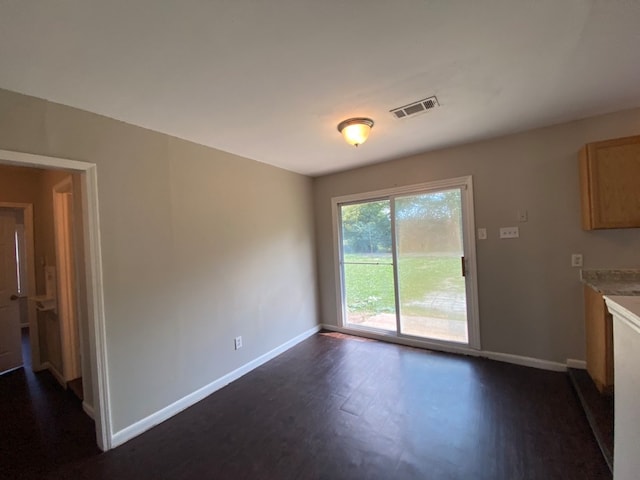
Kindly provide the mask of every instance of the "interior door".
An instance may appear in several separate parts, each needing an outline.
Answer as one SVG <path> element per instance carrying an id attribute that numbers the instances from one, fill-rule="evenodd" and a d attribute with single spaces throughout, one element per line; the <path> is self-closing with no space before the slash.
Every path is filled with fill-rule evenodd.
<path id="1" fill-rule="evenodd" d="M 0 373 L 22 366 L 20 311 L 18 300 L 18 273 L 16 259 L 16 219 L 15 214 L 12 210 L 0 209 Z"/>

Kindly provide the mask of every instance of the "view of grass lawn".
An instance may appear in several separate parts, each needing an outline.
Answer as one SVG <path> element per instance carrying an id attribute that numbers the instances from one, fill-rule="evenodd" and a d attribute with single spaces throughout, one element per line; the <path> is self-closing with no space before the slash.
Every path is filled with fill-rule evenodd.
<path id="1" fill-rule="evenodd" d="M 466 320 L 464 309 L 448 308 L 447 302 L 443 302 L 441 298 L 464 299 L 465 284 L 460 272 L 460 257 L 447 255 L 402 255 L 399 260 L 398 270 L 402 315 L 424 316 L 454 320 Z M 344 254 L 344 265 L 347 308 L 349 312 L 366 314 L 395 313 L 392 259 L 391 254 Z"/>

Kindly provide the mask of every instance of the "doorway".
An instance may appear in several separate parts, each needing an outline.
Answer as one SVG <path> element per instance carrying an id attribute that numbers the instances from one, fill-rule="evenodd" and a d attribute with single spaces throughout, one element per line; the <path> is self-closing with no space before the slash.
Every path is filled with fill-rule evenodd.
<path id="1" fill-rule="evenodd" d="M 431 344 L 480 348 L 477 312 L 477 294 L 472 182 L 471 176 L 455 179 L 333 199 L 335 220 L 339 303 L 339 317 L 344 328 L 364 331 Z"/>
<path id="2" fill-rule="evenodd" d="M 95 436 L 98 447 L 104 451 L 111 448 L 112 434 L 107 376 L 105 323 L 102 281 L 102 273 L 97 199 L 97 179 L 96 166 L 90 163 L 45 156 L 0 150 L 0 164 L 38 168 L 61 170 L 79 174 L 79 201 L 82 206 L 82 238 L 85 250 L 85 260 L 80 270 L 83 278 L 81 287 L 86 291 L 85 317 L 87 329 L 86 336 L 88 340 L 85 349 L 87 353 L 87 364 L 90 371 L 93 406 L 92 413 L 95 423 Z M 47 263 L 45 257 L 43 266 Z"/>
<path id="3" fill-rule="evenodd" d="M 18 248 L 19 240 L 17 234 L 17 225 L 19 224 L 18 211 L 8 208 L 0 208 L 0 373 L 4 373 L 22 366 L 21 310 L 19 301 L 21 296 L 20 281 L 20 272 L 18 258 Z"/>
<path id="4" fill-rule="evenodd" d="M 5 364 L 1 365 L 0 372 L 6 371 L 18 367 L 17 340 L 21 329 L 31 340 L 30 344 L 21 357 L 36 369 L 40 368 L 39 350 L 37 345 L 38 331 L 34 310 L 27 297 L 35 295 L 35 278 L 33 238 L 34 233 L 33 218 L 33 207 L 31 203 L 11 202 L 0 202 L 0 211 L 3 217 L 1 221 L 3 230 L 0 251 L 0 257 L 2 264 L 0 295 L 0 304 L 11 303 L 10 309 L 1 312 L 3 333 L 0 337 L 2 356 L 13 356 L 13 367 Z"/>

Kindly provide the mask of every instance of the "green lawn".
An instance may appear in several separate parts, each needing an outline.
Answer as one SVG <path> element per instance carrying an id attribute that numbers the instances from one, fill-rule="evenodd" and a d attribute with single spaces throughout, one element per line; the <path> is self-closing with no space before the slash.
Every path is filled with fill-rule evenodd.
<path id="1" fill-rule="evenodd" d="M 460 298 L 464 296 L 465 286 L 461 271 L 460 256 L 431 256 L 401 256 L 398 268 L 400 295 L 403 314 L 421 316 L 446 317 L 451 318 L 455 317 L 464 318 L 464 314 L 457 315 L 442 310 L 444 302 L 437 299 L 452 297 Z M 390 254 L 367 255 L 359 254 L 345 254 L 345 283 L 348 311 L 373 314 L 380 313 L 391 313 L 395 312 L 394 299 L 392 259 Z M 380 265 L 353 265 L 348 262 L 359 262 L 380 263 Z"/>

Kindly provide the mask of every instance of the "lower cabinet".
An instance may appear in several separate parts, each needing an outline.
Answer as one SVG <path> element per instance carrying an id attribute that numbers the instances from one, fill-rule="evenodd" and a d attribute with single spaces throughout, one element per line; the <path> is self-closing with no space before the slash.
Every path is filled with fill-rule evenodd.
<path id="1" fill-rule="evenodd" d="M 613 358 L 613 321 L 612 316 L 608 311 L 602 294 L 590 287 L 584 285 L 586 342 L 586 356 L 587 370 L 599 391 L 604 394 L 613 394 L 614 377 Z"/>

